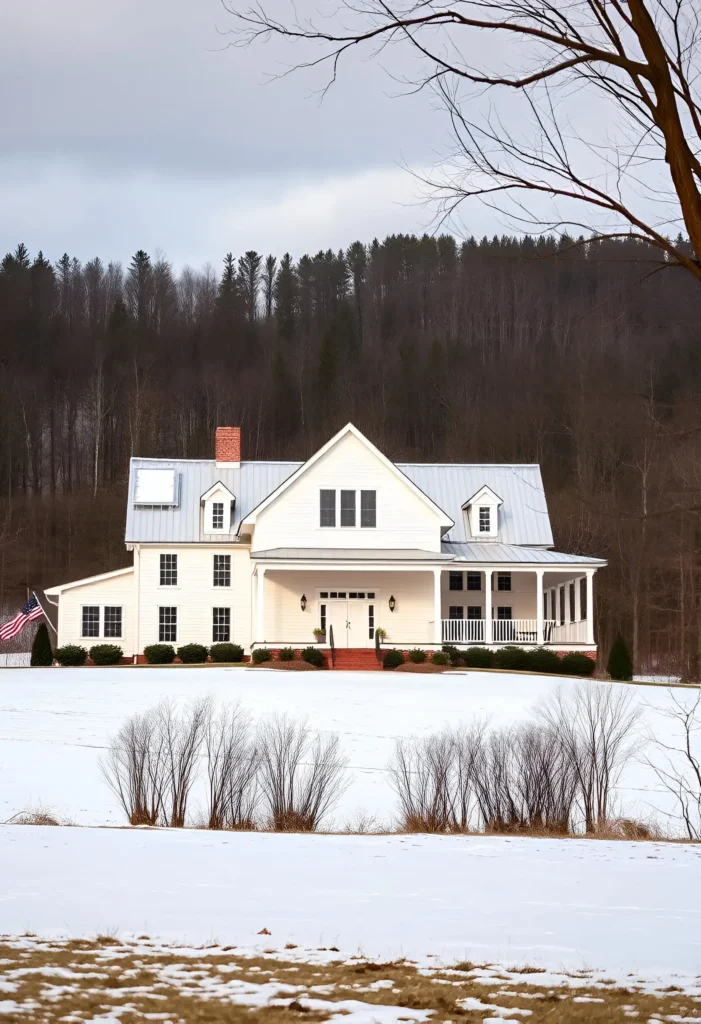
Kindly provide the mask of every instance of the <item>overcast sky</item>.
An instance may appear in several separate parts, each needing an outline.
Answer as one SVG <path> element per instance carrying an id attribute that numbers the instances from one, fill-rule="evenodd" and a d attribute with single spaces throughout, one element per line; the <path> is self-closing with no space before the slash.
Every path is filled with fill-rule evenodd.
<path id="1" fill-rule="evenodd" d="M 444 115 L 435 113 L 429 96 L 397 97 L 398 88 L 375 61 L 351 63 L 321 104 L 313 93 L 323 80 L 307 72 L 270 82 L 266 73 L 278 71 L 295 58 L 283 44 L 243 48 L 225 48 L 231 21 L 218 0 L 24 0 L 5 6 L 0 45 L 0 86 L 4 100 L 0 117 L 0 247 L 4 253 L 21 240 L 55 260 L 64 250 L 84 260 L 96 255 L 127 260 L 137 248 L 162 252 L 177 265 L 219 264 L 227 250 L 239 254 L 249 248 L 296 255 L 396 231 L 420 231 L 431 225 L 431 212 L 417 201 L 417 184 L 405 167 L 419 171 L 434 164 L 448 139 Z M 478 233 L 500 227 L 488 211 L 475 207 L 471 229 Z"/>

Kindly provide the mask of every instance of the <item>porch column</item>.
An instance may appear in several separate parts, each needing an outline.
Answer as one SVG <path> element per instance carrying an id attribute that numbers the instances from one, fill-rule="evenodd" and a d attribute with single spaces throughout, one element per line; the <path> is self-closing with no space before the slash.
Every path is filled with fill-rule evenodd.
<path id="1" fill-rule="evenodd" d="M 537 642 L 538 646 L 542 646 L 544 642 L 544 627 L 543 604 L 543 587 L 544 569 L 536 569 L 536 622 Z"/>
<path id="2" fill-rule="evenodd" d="M 442 627 L 441 580 L 441 569 L 433 569 L 434 581 L 434 644 L 442 645 Z"/>
<path id="3" fill-rule="evenodd" d="M 577 578 L 573 581 L 575 586 L 575 597 L 574 610 L 575 622 L 580 622 L 582 618 L 581 611 L 581 595 L 580 578 Z"/>
<path id="4" fill-rule="evenodd" d="M 594 602 L 593 579 L 595 570 L 589 569 L 587 572 L 587 618 L 586 635 L 588 644 L 594 644 Z"/>
<path id="5" fill-rule="evenodd" d="M 265 641 L 264 630 L 264 589 L 265 567 L 259 565 L 257 569 L 257 594 L 256 639 L 259 641 Z"/>
<path id="6" fill-rule="evenodd" d="M 492 570 L 485 570 L 484 574 L 485 582 L 485 642 L 490 643 L 493 641 L 492 617 Z"/>

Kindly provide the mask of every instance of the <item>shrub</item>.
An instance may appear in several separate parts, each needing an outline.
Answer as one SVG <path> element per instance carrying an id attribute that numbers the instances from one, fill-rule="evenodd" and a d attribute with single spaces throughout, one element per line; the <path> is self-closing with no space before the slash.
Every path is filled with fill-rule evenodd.
<path id="1" fill-rule="evenodd" d="M 295 653 L 293 649 L 289 647 L 284 647 L 279 652 L 279 661 L 293 661 L 295 658 Z"/>
<path id="2" fill-rule="evenodd" d="M 45 622 L 41 622 L 33 641 L 31 653 L 30 665 L 35 667 L 46 666 L 52 666 L 54 657 L 47 626 Z"/>
<path id="3" fill-rule="evenodd" d="M 510 646 L 498 649 L 495 653 L 495 662 L 497 667 L 508 670 L 528 670 L 530 667 L 529 652 L 522 648 Z"/>
<path id="4" fill-rule="evenodd" d="M 325 661 L 323 652 L 319 648 L 313 647 L 308 647 L 301 651 L 302 659 L 306 662 L 319 668 L 325 668 Z"/>
<path id="5" fill-rule="evenodd" d="M 457 666 L 464 663 L 463 660 L 463 652 L 459 651 L 457 647 L 453 645 L 443 645 L 442 652 L 446 654 L 451 664 Z"/>
<path id="6" fill-rule="evenodd" d="M 383 657 L 383 669 L 388 670 L 393 670 L 399 665 L 404 663 L 404 655 L 402 651 L 394 649 L 386 651 Z"/>
<path id="7" fill-rule="evenodd" d="M 607 664 L 607 670 L 612 680 L 627 681 L 632 680 L 633 670 L 632 661 L 625 641 L 620 633 L 619 633 L 611 649 Z"/>
<path id="8" fill-rule="evenodd" d="M 243 661 L 244 651 L 240 645 L 229 643 L 220 643 L 213 645 L 210 649 L 210 656 L 212 661 L 220 663 L 232 662 L 237 663 Z"/>
<path id="9" fill-rule="evenodd" d="M 595 661 L 584 654 L 580 652 L 569 652 L 563 656 L 560 662 L 560 671 L 566 674 L 581 676 L 591 676 L 595 670 L 596 665 Z"/>
<path id="10" fill-rule="evenodd" d="M 541 647 L 528 652 L 529 663 L 529 668 L 533 671 L 547 673 L 560 673 L 564 671 L 562 661 L 554 650 Z"/>
<path id="11" fill-rule="evenodd" d="M 252 655 L 252 662 L 257 665 L 272 660 L 272 652 L 266 648 L 258 648 L 253 650 Z"/>
<path id="12" fill-rule="evenodd" d="M 62 666 L 80 666 L 84 665 L 87 657 L 87 650 L 83 647 L 76 645 L 66 645 L 55 650 L 55 658 Z"/>
<path id="13" fill-rule="evenodd" d="M 196 643 L 192 643 L 178 648 L 177 654 L 181 662 L 187 664 L 196 664 L 205 663 L 207 659 L 208 653 L 207 647 Z"/>
<path id="14" fill-rule="evenodd" d="M 467 667 L 480 668 L 488 668 L 495 666 L 495 658 L 493 650 L 483 647 L 471 647 L 462 652 L 461 657 Z"/>
<path id="15" fill-rule="evenodd" d="M 121 647 L 117 645 L 107 644 L 100 644 L 92 647 L 89 652 L 89 655 L 95 665 L 113 665 L 121 663 L 123 656 L 123 651 Z"/>
<path id="16" fill-rule="evenodd" d="M 414 649 L 409 652 L 409 660 L 417 665 L 426 661 L 426 652 L 421 649 Z"/>
<path id="17" fill-rule="evenodd" d="M 432 662 L 437 665 L 446 665 L 450 663 L 449 656 L 445 652 L 441 651 L 435 651 L 432 657 Z"/>
<path id="18" fill-rule="evenodd" d="M 144 655 L 148 664 L 172 664 L 175 658 L 175 651 L 172 645 L 164 644 L 147 645 L 144 649 Z"/>

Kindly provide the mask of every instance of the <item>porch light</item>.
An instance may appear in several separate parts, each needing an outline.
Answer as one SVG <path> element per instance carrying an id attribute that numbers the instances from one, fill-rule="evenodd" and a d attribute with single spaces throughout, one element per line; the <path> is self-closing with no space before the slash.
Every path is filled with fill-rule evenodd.
<path id="1" fill-rule="evenodd" d="M 300 605 L 303 613 L 306 609 L 307 603 L 307 599 L 305 594 L 303 593 L 300 600 Z"/>
<path id="2" fill-rule="evenodd" d="M 390 612 L 394 612 L 396 605 L 396 601 L 394 595 L 391 595 L 389 599 L 389 608 Z"/>

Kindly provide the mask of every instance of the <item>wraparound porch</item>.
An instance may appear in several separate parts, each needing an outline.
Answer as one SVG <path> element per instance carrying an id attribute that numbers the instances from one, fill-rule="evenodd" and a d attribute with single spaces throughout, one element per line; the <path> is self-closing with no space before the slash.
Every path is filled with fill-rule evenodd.
<path id="1" fill-rule="evenodd" d="M 480 566 L 452 563 L 437 565 L 374 563 L 267 563 L 258 561 L 253 578 L 253 646 L 305 646 L 316 643 L 329 647 L 332 636 L 336 648 L 373 648 L 377 629 L 384 631 L 383 645 L 433 648 L 448 643 L 458 646 L 510 644 L 584 650 L 596 649 L 593 624 L 593 579 L 596 568 L 585 566 L 528 566 L 508 564 Z M 326 630 L 320 638 L 314 630 Z"/>

